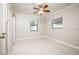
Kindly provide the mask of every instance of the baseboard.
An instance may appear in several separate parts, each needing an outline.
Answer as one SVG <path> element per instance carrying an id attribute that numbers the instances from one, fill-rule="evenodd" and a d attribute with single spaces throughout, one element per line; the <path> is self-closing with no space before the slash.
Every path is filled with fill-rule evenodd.
<path id="1" fill-rule="evenodd" d="M 50 38 L 52 37 L 45 36 L 45 38 L 55 41 L 61 44 L 63 44 L 70 47 L 74 48 L 79 50 L 79 47 L 75 45 L 64 42 L 56 39 Z"/>
<path id="2" fill-rule="evenodd" d="M 29 39 L 33 39 L 44 38 L 46 36 L 35 36 L 37 37 L 33 37 L 21 38 L 15 39 L 18 40 L 22 40 Z"/>

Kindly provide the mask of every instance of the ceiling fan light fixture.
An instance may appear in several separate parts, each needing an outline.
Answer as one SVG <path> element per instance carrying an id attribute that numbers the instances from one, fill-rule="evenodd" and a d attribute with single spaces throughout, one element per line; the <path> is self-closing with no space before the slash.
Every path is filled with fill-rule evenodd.
<path id="1" fill-rule="evenodd" d="M 41 11 L 38 11 L 39 14 L 41 14 L 45 11 L 39 10 Z"/>

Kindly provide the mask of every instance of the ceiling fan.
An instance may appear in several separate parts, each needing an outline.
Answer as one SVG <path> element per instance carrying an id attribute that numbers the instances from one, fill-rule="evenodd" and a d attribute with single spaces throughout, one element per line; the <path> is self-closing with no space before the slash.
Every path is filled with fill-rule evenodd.
<path id="1" fill-rule="evenodd" d="M 32 14 L 39 13 L 41 16 L 43 12 L 50 12 L 50 10 L 48 10 L 48 5 L 46 3 L 45 5 L 41 4 L 41 5 L 36 6 L 38 7 L 33 7 L 33 9 L 38 10 Z"/>

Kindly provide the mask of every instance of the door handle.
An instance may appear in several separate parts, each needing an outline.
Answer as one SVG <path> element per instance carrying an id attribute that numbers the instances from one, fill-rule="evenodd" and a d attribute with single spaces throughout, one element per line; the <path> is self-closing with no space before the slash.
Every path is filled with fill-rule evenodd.
<path id="1" fill-rule="evenodd" d="M 4 39 L 6 34 L 7 33 L 3 33 L 3 31 L 0 35 L 0 39 Z"/>
<path id="2" fill-rule="evenodd" d="M 2 35 L 6 35 L 7 34 L 2 32 Z"/>
<path id="3" fill-rule="evenodd" d="M 0 40 L 1 39 L 5 38 L 5 36 L 0 36 Z"/>

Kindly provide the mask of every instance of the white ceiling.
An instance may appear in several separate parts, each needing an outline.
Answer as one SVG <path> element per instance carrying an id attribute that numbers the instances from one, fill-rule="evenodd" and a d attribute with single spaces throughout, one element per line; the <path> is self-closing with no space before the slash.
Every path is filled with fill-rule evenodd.
<path id="1" fill-rule="evenodd" d="M 16 13 L 20 13 L 29 14 L 33 14 L 33 12 L 37 11 L 32 8 L 37 6 L 37 3 L 11 3 L 11 5 L 13 9 Z M 72 4 L 73 3 L 47 3 L 49 7 L 50 11 L 50 13 L 53 12 L 57 11 L 66 7 Z"/>

